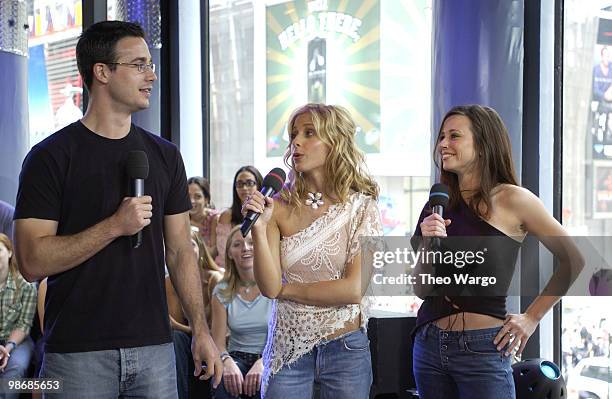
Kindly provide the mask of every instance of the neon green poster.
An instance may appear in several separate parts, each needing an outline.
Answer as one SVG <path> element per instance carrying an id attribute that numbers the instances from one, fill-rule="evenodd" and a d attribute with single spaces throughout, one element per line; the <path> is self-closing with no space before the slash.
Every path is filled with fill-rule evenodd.
<path id="1" fill-rule="evenodd" d="M 287 120 L 294 109 L 308 102 L 342 105 L 349 110 L 357 125 L 356 139 L 361 149 L 367 153 L 380 153 L 380 6 L 378 1 L 319 0 L 311 1 L 300 0 L 287 2 L 266 7 L 266 63 L 267 157 L 283 156 L 288 143 Z"/>

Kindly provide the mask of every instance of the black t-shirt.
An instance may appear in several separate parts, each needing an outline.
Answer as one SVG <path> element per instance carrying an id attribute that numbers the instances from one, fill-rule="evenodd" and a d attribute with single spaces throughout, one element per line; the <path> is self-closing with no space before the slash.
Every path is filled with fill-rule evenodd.
<path id="1" fill-rule="evenodd" d="M 163 228 L 164 216 L 186 212 L 191 208 L 182 158 L 175 145 L 134 125 L 127 136 L 121 139 L 109 139 L 95 134 L 78 121 L 59 131 L 32 148 L 24 162 L 20 178 L 15 219 L 34 218 L 58 221 L 57 235 L 71 235 L 81 232 L 114 214 L 124 197 L 130 196 L 130 183 L 126 173 L 126 161 L 129 150 L 142 150 L 148 155 L 149 174 L 145 182 L 144 193 L 152 197 L 153 213 L 150 225 L 144 228 L 141 248 L 133 249 L 128 236 L 118 238 L 85 262 L 65 272 L 49 277 L 45 305 L 44 327 L 47 352 L 81 352 L 160 344 L 171 342 L 170 330 L 164 284 L 164 255 Z"/>

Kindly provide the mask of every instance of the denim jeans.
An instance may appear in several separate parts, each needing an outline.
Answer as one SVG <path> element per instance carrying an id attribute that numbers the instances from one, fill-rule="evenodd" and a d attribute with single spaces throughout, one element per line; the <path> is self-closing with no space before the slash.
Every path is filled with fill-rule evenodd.
<path id="1" fill-rule="evenodd" d="M 365 329 L 360 329 L 328 341 L 324 341 L 289 366 L 285 365 L 275 374 L 270 377 L 269 384 L 265 393 L 265 399 L 312 399 L 315 381 L 320 385 L 320 399 L 368 399 L 372 378 L 372 368 L 368 337 Z"/>
<path id="2" fill-rule="evenodd" d="M 172 342 L 167 344 L 99 351 L 70 353 L 45 353 L 41 370 L 41 378 L 58 378 L 63 380 L 63 392 L 59 394 L 48 394 L 43 397 L 73 399 L 103 399 L 122 397 L 130 397 L 164 399 L 177 399 L 177 388 L 174 351 Z"/>
<path id="3" fill-rule="evenodd" d="M 474 330 L 456 331 L 441 330 L 435 324 L 431 323 L 420 328 L 416 333 L 413 351 L 413 370 L 420 399 L 472 399 L 476 398 L 515 399 L 515 390 L 511 364 L 511 356 L 503 356 L 503 351 L 498 351 L 493 341 L 501 327 Z"/>
<path id="4" fill-rule="evenodd" d="M 26 375 L 30 362 L 33 351 L 33 347 L 34 345 L 32 339 L 28 336 L 16 347 L 11 351 L 7 366 L 0 374 L 0 379 L 13 379 L 31 377 Z M 19 397 L 19 393 L 12 394 L 6 393 L 0 393 L 0 399 L 15 399 Z"/>
<path id="5" fill-rule="evenodd" d="M 244 378 L 248 372 L 256 361 L 261 357 L 260 355 L 247 353 L 243 352 L 233 351 L 229 353 L 240 370 Z M 217 399 L 226 399 L 237 398 L 226 391 L 223 379 L 217 388 L 218 389 L 213 390 L 212 398 Z M 258 391 L 255 396 L 240 395 L 240 399 L 260 399 L 260 392 Z"/>
<path id="6" fill-rule="evenodd" d="M 189 399 L 189 386 L 190 378 L 194 378 L 193 375 L 194 368 L 193 363 L 193 359 L 191 349 L 191 336 L 183 331 L 173 330 L 173 342 L 176 361 L 177 388 L 179 399 Z"/>

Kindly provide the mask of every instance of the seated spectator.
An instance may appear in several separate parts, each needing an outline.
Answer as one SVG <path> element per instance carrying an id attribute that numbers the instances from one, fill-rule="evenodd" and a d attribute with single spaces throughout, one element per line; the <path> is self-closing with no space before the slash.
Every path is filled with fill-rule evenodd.
<path id="1" fill-rule="evenodd" d="M 225 247 L 228 235 L 232 227 L 242 223 L 244 217 L 241 212 L 242 205 L 248 196 L 261 189 L 263 180 L 259 171 L 253 166 L 244 166 L 239 168 L 234 177 L 233 184 L 233 194 L 231 207 L 226 209 L 215 218 L 211 226 L 211 238 L 216 246 L 217 254 L 215 261 L 219 266 L 224 267 L 225 255 Z"/>
<path id="2" fill-rule="evenodd" d="M 171 325 L 173 332 L 173 340 L 176 360 L 177 386 L 180 399 L 191 397 L 190 393 L 196 380 L 193 376 L 194 368 L 191 351 L 191 328 L 182 308 L 177 294 L 172 284 L 170 276 L 166 276 L 165 284 L 169 315 Z M 208 325 L 211 325 L 210 295 L 215 286 L 223 277 L 221 269 L 215 264 L 196 230 L 192 230 L 192 243 L 194 254 L 198 260 L 202 289 L 204 308 Z M 209 384 L 208 381 L 201 383 Z"/>
<path id="3" fill-rule="evenodd" d="M 211 202 L 210 187 L 208 180 L 202 177 L 196 176 L 188 179 L 188 187 L 192 208 L 189 212 L 191 225 L 197 228 L 203 241 L 213 258 L 217 256 L 216 250 L 216 246 L 213 240 L 214 235 L 211 229 L 213 221 L 218 214 Z"/>
<path id="4" fill-rule="evenodd" d="M 11 241 L 7 235 L 0 233 L 0 301 L 2 312 L 0 316 L 0 379 L 8 379 L 25 378 L 29 366 L 33 348 L 33 343 L 29 335 L 32 324 L 36 306 L 36 298 L 37 294 L 35 286 L 27 282 L 19 272 Z M 4 398 L 18 398 L 20 394 L 10 394 L 6 393 Z"/>
<path id="5" fill-rule="evenodd" d="M 261 356 L 267 339 L 268 323 L 271 314 L 272 300 L 263 296 L 255 282 L 253 271 L 253 252 L 252 239 L 250 233 L 243 239 L 239 225 L 230 231 L 226 246 L 226 268 L 223 280 L 214 289 L 212 299 L 212 336 L 220 352 L 224 365 L 223 380 L 214 393 L 215 399 L 237 398 L 260 398 L 260 389 L 263 366 Z M 226 347 L 226 336 L 229 331 L 229 341 Z"/>

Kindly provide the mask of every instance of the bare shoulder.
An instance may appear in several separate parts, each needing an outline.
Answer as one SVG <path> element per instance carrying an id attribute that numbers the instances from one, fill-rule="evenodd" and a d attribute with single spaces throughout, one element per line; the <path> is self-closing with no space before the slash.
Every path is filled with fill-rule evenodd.
<path id="1" fill-rule="evenodd" d="M 278 194 L 273 197 L 274 201 L 274 209 L 270 223 L 273 223 L 275 227 L 278 231 L 279 236 L 281 237 L 286 235 L 288 231 L 291 231 L 291 221 L 293 214 L 292 209 L 290 204 L 286 201 Z"/>
<path id="2" fill-rule="evenodd" d="M 502 184 L 495 187 L 491 192 L 492 211 L 489 217 L 488 222 L 498 229 L 509 236 L 518 237 L 523 236 L 527 231 L 526 221 L 530 219 L 529 210 L 539 207 L 541 203 L 537 197 L 528 190 L 522 187 L 510 184 Z"/>
<path id="3" fill-rule="evenodd" d="M 287 218 L 290 214 L 289 209 L 289 205 L 280 195 L 280 193 L 276 193 L 272 198 L 274 201 L 274 208 L 272 217 L 277 223 Z"/>
<path id="4" fill-rule="evenodd" d="M 492 196 L 500 206 L 508 210 L 515 211 L 519 211 L 526 206 L 533 206 L 537 204 L 541 204 L 541 202 L 537 196 L 527 189 L 520 186 L 509 184 L 501 184 L 492 191 Z"/>
<path id="5" fill-rule="evenodd" d="M 520 223 L 523 231 L 529 231 L 538 230 L 542 225 L 555 224 L 554 220 L 540 199 L 528 189 L 519 186 L 511 185 L 504 185 L 498 189 L 500 190 L 495 200 L 499 208 L 506 213 L 514 216 Z"/>

